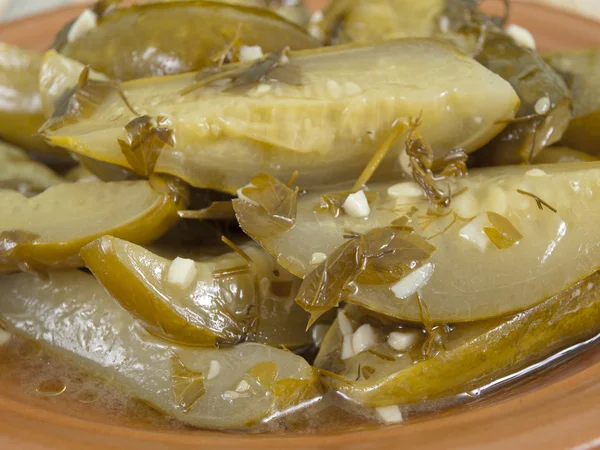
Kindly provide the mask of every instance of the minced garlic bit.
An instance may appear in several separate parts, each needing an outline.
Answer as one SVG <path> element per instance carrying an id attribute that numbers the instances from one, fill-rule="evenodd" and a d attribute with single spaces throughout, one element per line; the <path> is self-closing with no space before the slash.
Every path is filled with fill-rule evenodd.
<path id="1" fill-rule="evenodd" d="M 439 20 L 439 28 L 442 33 L 448 33 L 450 29 L 450 21 L 449 17 L 445 16 L 441 16 Z"/>
<path id="2" fill-rule="evenodd" d="M 479 211 L 479 204 L 477 200 L 471 192 L 467 191 L 452 199 L 452 207 L 454 211 L 459 217 L 467 219 L 472 218 L 478 215 Z"/>
<path id="3" fill-rule="evenodd" d="M 324 15 L 322 11 L 321 10 L 317 10 L 312 14 L 310 18 L 309 23 L 313 24 L 314 23 L 319 23 L 323 21 L 324 17 Z"/>
<path id="4" fill-rule="evenodd" d="M 355 355 L 352 344 L 352 336 L 350 335 L 348 336 L 344 336 L 343 339 L 341 357 L 342 360 L 345 360 L 355 356 Z"/>
<path id="5" fill-rule="evenodd" d="M 378 338 L 376 333 L 373 327 L 369 324 L 363 324 L 356 330 L 352 336 L 352 348 L 354 353 L 358 354 L 371 348 L 377 344 Z"/>
<path id="6" fill-rule="evenodd" d="M 397 351 L 406 351 L 410 349 L 419 342 L 422 337 L 423 333 L 421 331 L 414 329 L 402 329 L 402 330 L 391 332 L 388 337 L 388 345 Z"/>
<path id="7" fill-rule="evenodd" d="M 549 175 L 543 170 L 538 168 L 534 168 L 526 172 L 525 176 L 538 177 L 544 177 Z"/>
<path id="8" fill-rule="evenodd" d="M 402 172 L 407 176 L 412 179 L 415 177 L 413 177 L 413 173 L 412 164 L 410 158 L 407 153 L 405 145 L 404 148 L 402 148 L 398 157 L 398 161 L 400 165 Z"/>
<path id="9" fill-rule="evenodd" d="M 242 62 L 251 61 L 259 59 L 263 57 L 263 52 L 261 46 L 246 46 L 242 45 L 239 49 L 239 60 Z"/>
<path id="10" fill-rule="evenodd" d="M 257 86 L 255 91 L 257 95 L 258 94 L 261 94 L 266 93 L 272 90 L 272 87 L 268 84 L 262 83 Z"/>
<path id="11" fill-rule="evenodd" d="M 348 336 L 352 335 L 353 331 L 354 331 L 353 326 L 350 320 L 343 311 L 339 310 L 337 315 L 338 323 L 339 328 L 342 335 L 343 336 Z"/>
<path id="12" fill-rule="evenodd" d="M 508 207 L 508 197 L 504 189 L 498 186 L 492 186 L 488 189 L 486 197 L 481 203 L 481 209 L 494 212 L 498 214 L 502 215 L 506 214 Z"/>
<path id="13" fill-rule="evenodd" d="M 398 405 L 393 405 L 389 406 L 381 407 L 376 408 L 376 412 L 379 418 L 385 423 L 390 424 L 395 423 L 399 423 L 403 421 L 403 417 Z"/>
<path id="14" fill-rule="evenodd" d="M 324 262 L 327 258 L 327 254 L 320 252 L 316 252 L 312 254 L 312 255 L 310 263 L 312 265 L 319 265 Z"/>
<path id="15" fill-rule="evenodd" d="M 246 380 L 241 380 L 237 387 L 236 387 L 235 391 L 239 393 L 248 391 L 250 388 L 250 386 Z"/>
<path id="16" fill-rule="evenodd" d="M 86 9 L 75 21 L 72 25 L 67 35 L 67 42 L 71 43 L 77 40 L 85 35 L 90 31 L 97 27 L 97 17 L 95 13 L 90 9 Z"/>
<path id="17" fill-rule="evenodd" d="M 350 96 L 357 95 L 362 93 L 362 91 L 361 87 L 357 84 L 353 82 L 349 81 L 349 82 L 344 83 L 344 91 L 346 95 Z"/>
<path id="18" fill-rule="evenodd" d="M 364 192 L 362 190 L 355 193 L 348 195 L 346 200 L 342 206 L 346 214 L 353 217 L 360 218 L 369 216 L 371 211 L 368 201 Z"/>
<path id="19" fill-rule="evenodd" d="M 551 100 L 546 96 L 545 96 L 538 99 L 535 104 L 534 107 L 536 114 L 541 115 L 546 115 L 550 110 L 552 105 L 551 104 Z"/>
<path id="20" fill-rule="evenodd" d="M 320 11 L 316 11 L 311 15 L 309 23 L 307 27 L 309 34 L 314 38 L 318 40 L 323 40 L 325 37 L 321 28 L 320 25 L 324 18 L 323 12 L 319 10 Z"/>
<path id="21" fill-rule="evenodd" d="M 342 87 L 334 80 L 330 79 L 326 82 L 327 94 L 333 99 L 337 99 L 341 98 L 343 94 Z"/>
<path id="22" fill-rule="evenodd" d="M 487 213 L 482 213 L 472 220 L 466 225 L 460 229 L 459 234 L 460 237 L 466 240 L 483 252 L 487 249 L 490 241 L 484 231 L 484 227 L 489 227 L 490 225 Z"/>
<path id="23" fill-rule="evenodd" d="M 183 289 L 187 288 L 194 280 L 197 274 L 197 270 L 194 260 L 178 257 L 171 263 L 166 280 L 169 284 L 177 286 Z"/>
<path id="24" fill-rule="evenodd" d="M 237 392 L 233 391 L 225 391 L 222 396 L 224 399 L 231 400 L 235 399 L 248 397 L 248 395 L 246 394 L 241 394 Z"/>
<path id="25" fill-rule="evenodd" d="M 518 45 L 535 50 L 536 48 L 536 43 L 534 38 L 530 31 L 522 27 L 515 24 L 511 24 L 506 27 L 506 32 L 509 36 L 513 38 Z"/>
<path id="26" fill-rule="evenodd" d="M 220 363 L 216 360 L 211 360 L 209 365 L 209 369 L 207 375 L 207 380 L 211 380 L 215 378 L 219 375 L 221 367 Z"/>
<path id="27" fill-rule="evenodd" d="M 4 330 L 0 328 L 0 346 L 7 344 L 11 339 L 11 334 L 5 330 Z"/>
<path id="28" fill-rule="evenodd" d="M 392 285 L 391 290 L 397 298 L 402 299 L 410 297 L 425 286 L 433 274 L 435 267 L 433 263 L 427 263 L 415 270 L 393 285 Z"/>
<path id="29" fill-rule="evenodd" d="M 407 181 L 393 185 L 388 188 L 387 192 L 390 197 L 408 197 L 412 202 L 416 199 L 424 197 L 423 191 L 419 185 L 415 182 L 411 181 Z"/>

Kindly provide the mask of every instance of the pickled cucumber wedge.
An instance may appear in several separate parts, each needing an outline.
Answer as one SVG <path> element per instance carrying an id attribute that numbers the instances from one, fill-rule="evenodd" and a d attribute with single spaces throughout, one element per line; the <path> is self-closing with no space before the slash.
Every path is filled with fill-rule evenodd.
<path id="1" fill-rule="evenodd" d="M 305 4 L 305 2 L 297 0 L 263 0 L 263 4 L 264 4 L 278 14 L 286 19 L 303 27 L 307 25 L 310 19 L 310 14 Z"/>
<path id="2" fill-rule="evenodd" d="M 13 189 L 27 196 L 31 196 L 39 193 L 52 186 L 66 181 L 50 169 L 42 164 L 32 159 L 21 149 L 5 142 L 0 142 L 0 189 Z"/>
<path id="3" fill-rule="evenodd" d="M 0 190 L 0 202 L 2 213 L 0 217 L 0 263 L 6 267 L 18 267 L 29 266 L 34 269 L 42 267 L 79 267 L 84 264 L 78 254 L 81 247 L 101 236 L 109 234 L 139 243 L 151 242 L 172 227 L 178 220 L 177 211 L 186 205 L 185 190 L 177 183 L 155 178 L 150 181 L 107 183 L 100 182 L 61 184 L 52 187 L 32 198 L 28 198 L 17 192 L 9 190 Z"/>
<path id="4" fill-rule="evenodd" d="M 483 165 L 512 164 L 531 161 L 542 149 L 559 141 L 566 129 L 570 118 L 570 94 L 562 79 L 535 51 L 521 46 L 500 28 L 497 20 L 477 11 L 478 2 L 461 0 L 431 0 L 415 2 L 408 0 L 378 0 L 365 2 L 353 0 L 338 0 L 331 3 L 325 13 L 323 26 L 330 37 L 345 41 L 387 39 L 397 37 L 438 37 L 449 41 L 466 53 L 474 56 L 477 61 L 509 82 L 522 100 L 517 115 L 518 121 L 511 122 L 506 129 L 487 146 L 475 155 L 477 161 Z"/>
<path id="5" fill-rule="evenodd" d="M 600 162 L 587 163 L 520 166 L 474 170 L 468 177 L 448 180 L 448 189 L 455 195 L 449 208 L 433 208 L 415 182 L 369 185 L 369 195 L 379 194 L 370 205 L 370 215 L 358 218 L 342 213 L 336 217 L 330 211 L 319 210 L 320 194 L 308 194 L 299 198 L 288 228 L 278 228 L 268 220 L 269 212 L 254 213 L 244 198 L 234 201 L 234 208 L 243 229 L 275 256 L 283 267 L 305 279 L 299 302 L 314 316 L 344 300 L 399 319 L 422 323 L 421 311 L 415 293 L 419 289 L 434 323 L 463 322 L 495 317 L 526 309 L 560 292 L 596 271 L 600 266 L 600 241 L 594 219 L 599 212 L 595 198 L 600 188 Z M 398 277 L 399 260 L 388 260 L 385 252 L 379 259 L 373 249 L 386 248 L 404 264 L 408 262 L 418 273 L 403 284 Z M 362 267 L 363 262 L 369 262 L 380 278 L 362 282 L 355 267 Z M 325 294 L 330 283 L 342 283 L 335 291 L 344 293 L 340 299 L 326 294 L 317 296 L 308 287 L 319 287 Z M 410 228 L 435 248 L 428 259 L 428 249 L 409 235 Z M 257 236 L 254 231 L 257 223 L 270 224 Z M 399 282 L 401 295 L 395 294 L 391 287 Z M 349 275 L 346 282 L 339 281 L 342 274 Z M 252 201 L 261 203 L 260 197 L 252 197 Z"/>
<path id="6" fill-rule="evenodd" d="M 348 337 L 344 337 L 338 321 L 331 327 L 322 344 L 321 350 L 315 363 L 317 367 L 338 373 L 348 381 L 344 381 L 331 377 L 323 377 L 326 383 L 352 399 L 372 407 L 396 404 L 405 404 L 454 396 L 488 384 L 493 381 L 516 372 L 557 352 L 600 333 L 600 276 L 596 274 L 530 309 L 505 319 L 457 325 L 450 333 L 446 341 L 446 349 L 426 360 L 418 357 L 422 341 L 415 340 L 414 347 L 406 351 L 395 351 L 387 342 L 391 327 L 375 326 L 375 344 L 367 350 L 345 359 L 341 360 L 343 340 L 353 339 L 351 334 L 361 322 L 351 322 L 352 330 L 342 329 Z"/>
<path id="7" fill-rule="evenodd" d="M 407 0 L 372 0 L 368 1 L 352 0 L 332 0 L 324 11 L 323 21 L 319 24 L 328 42 L 345 43 L 360 41 L 369 41 L 383 39 L 433 36 L 437 28 L 438 19 L 446 5 L 446 0 L 423 0 L 419 1 Z"/>
<path id="8" fill-rule="evenodd" d="M 600 103 L 600 83 L 597 78 L 597 75 L 600 71 L 600 49 L 580 49 L 578 50 L 564 50 L 545 53 L 542 55 L 547 62 L 560 73 L 563 75 L 570 87 L 573 95 L 573 112 L 575 117 L 587 114 L 599 109 Z"/>
<path id="9" fill-rule="evenodd" d="M 489 31 L 482 50 L 476 57 L 477 61 L 509 82 L 518 94 L 521 102 L 516 121 L 512 123 L 498 136 L 477 154 L 478 160 L 485 164 L 503 165 L 530 162 L 545 148 L 561 140 L 571 118 L 571 95 L 562 78 L 533 50 L 521 46 L 503 32 L 499 31 Z"/>
<path id="10" fill-rule="evenodd" d="M 257 246 L 243 247 L 244 251 L 251 261 L 234 252 L 214 257 L 196 250 L 194 269 L 184 269 L 182 274 L 172 267 L 175 262 L 157 255 L 141 247 L 116 238 L 106 236 L 82 248 L 81 253 L 86 265 L 112 296 L 153 334 L 181 344 L 200 346 L 213 346 L 217 344 L 234 344 L 249 339 L 275 346 L 297 347 L 308 344 L 312 341 L 310 333 L 305 331 L 309 316 L 294 301 L 300 281 L 276 264 L 275 259 Z M 184 278 L 192 271 L 185 285 L 169 283 L 173 270 Z"/>
<path id="11" fill-rule="evenodd" d="M 82 182 L 99 181 L 101 180 L 82 165 L 79 165 L 74 168 L 68 171 L 65 175 L 65 179 L 71 182 Z"/>
<path id="12" fill-rule="evenodd" d="M 446 44 L 431 40 L 391 40 L 379 43 L 333 47 L 292 53 L 284 64 L 277 60 L 271 65 L 274 54 L 257 64 L 230 65 L 230 71 L 219 75 L 216 84 L 198 85 L 204 83 L 191 74 L 133 81 L 120 85 L 134 109 L 151 118 L 161 117 L 174 136 L 174 146 L 163 148 L 154 167 L 155 172 L 174 174 L 195 186 L 233 192 L 246 184 L 254 174 L 263 171 L 287 180 L 296 170 L 300 173 L 298 184 L 309 188 L 355 179 L 378 148 L 390 135 L 394 123 L 422 115 L 421 133 L 435 150 L 435 158 L 441 158 L 455 147 L 473 151 L 493 138 L 513 116 L 519 101 L 509 84 Z M 90 117 L 46 132 L 50 144 L 64 146 L 76 153 L 127 167 L 128 163 L 116 139 L 127 140 L 125 127 L 135 119 L 117 92 L 112 92 Z M 399 169 L 395 162 L 402 144 L 400 138 L 383 167 L 389 173 Z"/>
<path id="13" fill-rule="evenodd" d="M 92 276 L 79 271 L 50 272 L 47 282 L 31 274 L 15 274 L 0 278 L 0 320 L 13 332 L 44 346 L 76 364 L 122 387 L 124 392 L 189 425 L 210 428 L 241 428 L 255 424 L 271 415 L 316 399 L 319 395 L 311 367 L 300 357 L 290 352 L 258 344 L 244 344 L 228 349 L 206 349 L 186 347 L 170 344 L 153 336 L 139 326 L 133 318 L 110 297 Z"/>
<path id="14" fill-rule="evenodd" d="M 297 0 L 228 0 L 216 0 L 220 3 L 225 3 L 260 8 L 267 8 L 290 21 L 302 26 L 306 25 L 310 19 L 310 15 L 303 1 Z M 175 1 L 182 1 L 180 0 L 146 0 L 147 3 L 151 3 Z M 187 0 L 191 2 L 196 0 Z"/>
<path id="15" fill-rule="evenodd" d="M 85 67 L 82 63 L 60 54 L 54 50 L 50 50 L 44 55 L 39 72 L 39 89 L 41 100 L 43 113 L 46 119 L 50 119 L 55 114 L 56 104 L 62 100 L 77 84 L 81 73 Z M 92 69 L 89 74 L 90 78 L 95 80 L 108 81 L 108 77 Z"/>
<path id="16" fill-rule="evenodd" d="M 573 118 L 570 122 L 569 126 L 562 139 L 562 143 L 577 149 L 582 150 L 593 155 L 600 153 L 600 134 L 599 130 L 600 118 L 600 83 L 597 78 L 600 71 L 600 49 L 587 49 L 585 50 L 567 50 L 552 52 L 544 55 L 545 60 L 553 67 L 563 75 L 572 92 L 573 98 Z"/>
<path id="17" fill-rule="evenodd" d="M 41 108 L 40 97 L 38 91 L 38 75 L 41 63 L 41 56 L 34 52 L 17 48 L 0 42 L 0 137 L 23 148 L 40 152 L 64 153 L 47 145 L 42 138 L 34 135 L 45 121 Z"/>
<path id="18" fill-rule="evenodd" d="M 586 162 L 598 161 L 598 158 L 594 156 L 584 152 L 567 147 L 561 146 L 554 146 L 547 148 L 536 157 L 533 162 L 535 164 L 546 164 L 563 163 Z"/>
<path id="19" fill-rule="evenodd" d="M 261 46 L 265 53 L 289 46 L 293 49 L 313 48 L 319 45 L 301 28 L 266 9 L 199 0 L 195 1 L 178 1 L 141 4 L 112 10 L 98 19 L 95 27 L 56 49 L 69 57 L 79 61 L 108 76 L 122 81 L 145 77 L 166 75 L 193 71 L 218 63 L 219 54 L 227 50 L 229 45 Z"/>
<path id="20" fill-rule="evenodd" d="M 477 10 L 480 2 L 468 0 L 446 0 L 445 11 L 438 21 L 439 26 L 437 36 L 448 40 L 475 57 L 477 61 L 509 82 L 519 96 L 521 102 L 516 120 L 511 122 L 504 131 L 474 157 L 477 163 L 484 165 L 497 165 L 529 163 L 545 148 L 559 141 L 563 135 L 571 118 L 571 95 L 563 80 L 540 56 L 536 51 L 523 45 L 502 29 L 508 17 L 508 2 L 506 2 L 507 11 L 504 17 L 492 17 Z"/>

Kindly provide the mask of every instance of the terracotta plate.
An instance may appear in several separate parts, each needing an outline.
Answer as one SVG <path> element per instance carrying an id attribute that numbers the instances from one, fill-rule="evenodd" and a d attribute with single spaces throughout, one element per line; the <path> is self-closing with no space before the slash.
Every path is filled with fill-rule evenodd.
<path id="1" fill-rule="evenodd" d="M 63 405 L 59 409 L 53 402 L 24 395 L 16 382 L 0 381 L 0 448 L 19 450 L 62 449 L 102 449 L 153 450 L 172 448 L 185 449 L 334 449 L 387 449 L 420 447 L 497 449 L 526 448 L 562 449 L 567 448 L 590 449 L 600 445 L 600 350 L 592 349 L 549 374 L 511 391 L 469 406 L 429 416 L 396 426 L 363 429 L 310 436 L 295 435 L 283 436 L 245 436 L 186 429 L 169 431 L 158 431 L 143 423 L 122 423 L 112 415 L 77 405 Z M 540 49 L 600 46 L 600 24 L 590 20 L 544 6 L 514 2 L 511 20 L 532 30 Z M 0 26 L 0 40 L 32 49 L 42 50 L 47 48 L 53 36 L 67 20 L 74 18 L 81 10 L 81 6 L 51 12 Z M 310 0 L 310 5 L 315 8 L 324 2 L 319 0 Z"/>

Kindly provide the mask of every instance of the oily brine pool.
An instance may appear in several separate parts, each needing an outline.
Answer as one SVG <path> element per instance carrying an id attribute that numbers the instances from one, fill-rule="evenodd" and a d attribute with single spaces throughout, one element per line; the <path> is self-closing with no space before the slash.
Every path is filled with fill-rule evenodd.
<path id="1" fill-rule="evenodd" d="M 0 385 L 11 390 L 10 394 L 29 401 L 36 406 L 70 416 L 105 423 L 145 429 L 172 431 L 194 429 L 178 421 L 163 415 L 144 402 L 132 398 L 111 380 L 99 378 L 84 369 L 53 354 L 34 343 L 13 335 L 0 348 Z M 519 393 L 518 387 L 537 381 L 543 381 L 544 376 L 580 355 L 594 350 L 600 340 L 600 334 L 509 375 L 492 381 L 478 388 L 453 397 L 411 405 L 400 406 L 404 421 L 409 423 L 415 419 L 442 412 L 459 412 L 467 406 L 487 405 L 497 397 Z M 363 407 L 329 391 L 322 400 L 298 412 L 287 416 L 285 421 L 277 418 L 247 430 L 231 430 L 235 432 L 268 433 L 297 433 L 301 434 L 343 432 L 347 430 L 357 431 L 362 428 L 371 428 L 381 423 L 375 411 Z"/>

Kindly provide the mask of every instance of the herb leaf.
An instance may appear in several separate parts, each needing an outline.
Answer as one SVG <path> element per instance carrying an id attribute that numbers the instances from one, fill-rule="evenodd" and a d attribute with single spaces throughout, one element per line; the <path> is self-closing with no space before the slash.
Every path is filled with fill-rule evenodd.
<path id="1" fill-rule="evenodd" d="M 194 83 L 180 92 L 181 95 L 185 95 L 202 87 L 207 86 L 222 80 L 229 80 L 226 86 L 225 92 L 243 92 L 249 89 L 253 86 L 264 81 L 278 81 L 290 85 L 302 85 L 300 68 L 286 61 L 289 50 L 288 47 L 274 52 L 246 67 L 239 67 L 223 70 L 219 68 L 208 68 L 198 72 Z"/>
<path id="2" fill-rule="evenodd" d="M 432 204 L 444 207 L 449 207 L 451 200 L 451 191 L 445 192 L 439 189 L 437 182 L 453 176 L 464 176 L 467 172 L 466 162 L 468 157 L 464 151 L 460 149 L 455 150 L 449 153 L 444 159 L 441 171 L 433 173 L 434 154 L 432 149 L 422 138 L 418 130 L 420 123 L 420 117 L 415 121 L 411 121 L 406 143 L 406 151 L 409 159 L 413 177 L 420 186 L 428 199 Z"/>
<path id="3" fill-rule="evenodd" d="M 272 389 L 273 394 L 278 398 L 278 409 L 283 410 L 302 404 L 314 398 L 318 397 L 320 393 L 313 379 L 303 379 L 288 378 L 277 381 L 273 384 Z"/>
<path id="4" fill-rule="evenodd" d="M 332 308 L 337 307 L 346 295 L 345 290 L 347 285 L 357 277 L 360 270 L 360 249 L 358 239 L 352 239 L 336 249 L 327 259 L 312 272 L 304 278 L 295 301 L 312 316 L 308 324 L 307 329 L 323 314 Z"/>
<path id="5" fill-rule="evenodd" d="M 320 198 L 320 201 L 316 211 L 328 211 L 335 217 L 339 216 L 344 212 L 342 207 L 348 196 L 354 192 L 352 191 L 343 191 L 341 192 L 336 192 L 323 194 Z M 371 205 L 378 199 L 378 193 L 373 191 L 364 191 L 365 195 L 369 204 Z"/>
<path id="6" fill-rule="evenodd" d="M 233 90 L 242 87 L 250 87 L 253 85 L 265 80 L 270 73 L 277 67 L 278 67 L 284 54 L 283 50 L 278 50 L 255 62 L 248 68 L 233 78 L 230 85 L 227 90 Z"/>
<path id="7" fill-rule="evenodd" d="M 287 378 L 276 381 L 278 374 L 278 368 L 275 361 L 268 361 L 257 364 L 247 371 L 247 375 L 256 381 L 266 389 L 270 391 L 277 397 L 279 410 L 284 410 L 291 407 L 296 406 L 320 395 L 320 393 L 315 384 L 315 380 L 311 378 L 307 379 L 301 379 Z"/>
<path id="8" fill-rule="evenodd" d="M 491 211 L 487 213 L 488 219 L 492 225 L 492 227 L 485 227 L 483 230 L 492 243 L 499 249 L 504 249 L 512 247 L 516 243 L 521 240 L 523 236 L 506 217 Z"/>
<path id="9" fill-rule="evenodd" d="M 165 126 L 166 118 L 160 116 L 155 120 L 147 115 L 135 118 L 125 126 L 128 136 L 127 142 L 118 138 L 118 142 L 121 150 L 134 172 L 142 176 L 150 176 L 154 171 L 158 159 L 163 148 L 167 145 L 174 147 L 175 143 L 173 130 Z"/>
<path id="10" fill-rule="evenodd" d="M 85 119 L 91 117 L 112 91 L 117 90 L 121 98 L 132 113 L 137 114 L 134 110 L 121 90 L 118 83 L 114 81 L 110 81 L 94 79 L 90 77 L 90 67 L 86 65 L 80 74 L 77 84 L 72 88 L 67 90 L 56 99 L 54 106 L 54 111 L 51 118 L 42 125 L 39 132 L 42 133 L 48 130 L 53 130 L 65 124 L 80 118 Z"/>
<path id="11" fill-rule="evenodd" d="M 369 380 L 370 377 L 375 373 L 376 369 L 371 366 L 363 366 L 361 370 L 360 374 L 365 380 Z"/>
<path id="12" fill-rule="evenodd" d="M 251 184 L 240 190 L 241 196 L 232 202 L 240 225 L 247 234 L 260 243 L 267 241 L 277 235 L 290 229 L 295 225 L 298 189 L 292 189 L 275 178 L 269 175 L 262 173 L 252 178 Z"/>
<path id="13" fill-rule="evenodd" d="M 195 372 L 186 367 L 178 355 L 174 354 L 171 358 L 172 378 L 172 385 L 176 401 L 180 409 L 185 412 L 188 413 L 206 392 L 204 384 L 204 375 L 200 372 Z"/>
<path id="14" fill-rule="evenodd" d="M 359 284 L 374 285 L 381 285 L 394 283 L 407 275 L 429 258 L 436 248 L 418 234 L 402 229 L 388 227 L 372 230 L 366 235 L 362 237 L 364 252 L 366 259 L 362 271 L 356 279 Z"/>
<path id="15" fill-rule="evenodd" d="M 519 189 L 517 189 L 517 192 L 523 195 L 528 196 L 534 199 L 539 209 L 543 210 L 545 206 L 546 208 L 555 213 L 557 213 L 557 209 L 556 209 L 536 195 L 532 193 Z"/>
<path id="16" fill-rule="evenodd" d="M 445 344 L 447 340 L 448 334 L 448 327 L 445 325 L 437 325 L 428 330 L 427 337 L 422 347 L 422 352 L 424 357 L 428 359 L 433 357 L 442 351 L 446 349 Z"/>
<path id="17" fill-rule="evenodd" d="M 427 337 L 422 346 L 422 354 L 427 359 L 433 357 L 446 348 L 446 342 L 449 331 L 448 325 L 434 325 L 427 305 L 418 291 L 417 293 L 417 299 L 421 315 L 421 320 L 427 332 Z"/>
<path id="18" fill-rule="evenodd" d="M 295 301 L 311 315 L 309 327 L 326 311 L 336 306 L 347 297 L 352 283 L 375 285 L 383 285 L 390 284 L 402 278 L 429 259 L 436 248 L 422 237 L 403 226 L 391 226 L 383 228 L 376 228 L 363 235 L 358 235 L 337 248 L 328 258 L 304 279 Z"/>
<path id="19" fill-rule="evenodd" d="M 230 201 L 215 201 L 209 207 L 198 210 L 187 210 L 178 212 L 179 217 L 184 219 L 207 220 L 224 220 L 235 219 L 235 214 L 232 202 Z"/>
<path id="20" fill-rule="evenodd" d="M 276 361 L 268 361 L 257 364 L 247 371 L 247 375 L 252 378 L 267 389 L 271 389 L 271 387 L 275 381 L 277 377 L 278 373 L 278 369 Z"/>

